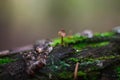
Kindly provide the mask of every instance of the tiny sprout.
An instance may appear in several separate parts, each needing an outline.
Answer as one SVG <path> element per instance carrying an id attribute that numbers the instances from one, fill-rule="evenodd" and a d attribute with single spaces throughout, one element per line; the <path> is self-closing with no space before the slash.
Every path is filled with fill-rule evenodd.
<path id="1" fill-rule="evenodd" d="M 61 38 L 61 45 L 64 45 L 64 40 L 63 39 L 66 35 L 66 34 L 65 30 L 61 29 L 63 30 L 58 31 L 58 34 Z"/>

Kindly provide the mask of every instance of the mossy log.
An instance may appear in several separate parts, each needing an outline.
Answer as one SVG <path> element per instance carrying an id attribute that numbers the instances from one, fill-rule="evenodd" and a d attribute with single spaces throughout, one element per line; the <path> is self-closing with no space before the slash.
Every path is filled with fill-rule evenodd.
<path id="1" fill-rule="evenodd" d="M 59 45 L 61 44 L 56 45 L 56 41 L 53 48 L 53 49 L 49 54 L 44 51 L 39 53 L 39 52 L 41 49 L 40 47 L 39 51 L 36 51 L 36 46 L 33 45 L 32 49 L 21 51 L 16 52 L 17 54 L 10 56 L 7 57 L 14 60 L 10 62 L 5 64 L 0 64 L 0 80 L 73 80 L 74 78 L 74 73 L 75 67 L 77 62 L 79 62 L 77 76 L 76 80 L 116 80 L 120 79 L 119 69 L 120 65 L 120 42 L 120 36 L 115 34 L 109 37 L 107 36 L 98 38 L 101 39 L 97 41 L 97 43 L 101 42 L 105 42 L 106 41 L 110 43 L 102 45 L 96 47 L 90 44 L 88 45 L 85 44 L 86 47 L 78 48 L 74 47 L 80 45 L 82 42 L 83 44 L 85 39 L 86 40 L 85 42 L 94 44 L 94 42 L 96 43 L 95 36 L 92 40 L 92 38 L 85 38 L 82 40 L 80 42 L 78 38 L 76 42 L 64 43 L 67 45 Z M 48 58 L 45 58 L 45 65 L 41 67 L 41 65 L 38 69 L 38 65 L 33 68 L 30 68 L 33 72 L 34 70 L 34 75 L 29 75 L 27 71 L 27 70 L 29 67 L 28 66 L 26 62 L 26 58 L 23 57 L 24 54 L 28 54 L 26 53 L 32 53 L 36 55 L 34 56 L 45 56 Z M 45 47 L 45 51 L 47 49 L 49 48 Z"/>

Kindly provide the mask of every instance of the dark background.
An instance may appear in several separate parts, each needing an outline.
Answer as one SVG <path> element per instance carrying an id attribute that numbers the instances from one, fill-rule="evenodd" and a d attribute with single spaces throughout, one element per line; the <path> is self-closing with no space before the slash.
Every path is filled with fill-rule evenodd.
<path id="1" fill-rule="evenodd" d="M 74 33 L 79 32 L 83 30 L 88 29 L 92 30 L 95 32 L 101 32 L 110 31 L 112 28 L 120 25 L 120 0 L 0 0 L 0 50 L 9 49 L 22 46 L 33 43 L 35 41 L 39 39 L 48 38 L 52 38 L 57 37 L 57 31 L 62 28 L 63 28 L 67 31 L 65 32 L 70 32 Z"/>

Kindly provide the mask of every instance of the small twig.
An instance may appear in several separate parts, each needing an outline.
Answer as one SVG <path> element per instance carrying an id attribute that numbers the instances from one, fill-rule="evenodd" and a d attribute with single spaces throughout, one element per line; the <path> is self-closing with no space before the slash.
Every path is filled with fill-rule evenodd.
<path id="1" fill-rule="evenodd" d="M 0 57 L 4 56 L 9 55 L 10 51 L 9 50 L 5 50 L 0 52 Z"/>
<path id="2" fill-rule="evenodd" d="M 34 49 L 33 46 L 34 45 L 28 45 L 26 46 L 20 47 L 10 50 L 10 53 L 14 53 L 12 54 L 17 53 L 27 51 Z"/>
<path id="3" fill-rule="evenodd" d="M 78 79 L 77 78 L 78 69 L 79 65 L 79 62 L 77 62 L 75 67 L 74 74 L 74 80 Z"/>
<path id="4" fill-rule="evenodd" d="M 5 50 L 0 52 L 0 57 L 2 57 L 12 55 L 22 52 L 32 50 L 33 49 L 33 45 L 29 45 L 27 46 L 21 47 L 10 50 Z"/>

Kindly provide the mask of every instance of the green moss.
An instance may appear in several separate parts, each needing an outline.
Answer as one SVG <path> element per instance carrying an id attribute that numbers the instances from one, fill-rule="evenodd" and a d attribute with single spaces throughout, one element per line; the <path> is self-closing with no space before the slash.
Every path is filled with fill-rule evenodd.
<path id="1" fill-rule="evenodd" d="M 118 80 L 120 80 L 120 67 L 119 65 L 116 69 L 117 74 L 118 78 Z"/>
<path id="2" fill-rule="evenodd" d="M 77 34 L 74 34 L 76 35 L 68 36 L 64 37 L 64 44 L 67 45 L 71 45 L 72 43 L 73 48 L 77 50 L 81 50 L 87 47 L 91 47 L 95 48 L 96 47 L 100 47 L 108 45 L 110 42 L 108 41 L 104 41 L 96 42 L 96 39 L 94 43 L 94 39 L 92 40 L 93 42 L 92 43 L 88 43 L 90 42 L 88 41 L 92 39 L 85 37 L 87 36 L 81 36 Z M 94 38 L 98 38 L 99 40 L 99 38 L 102 39 L 103 37 L 107 38 L 112 36 L 115 34 L 112 32 L 106 32 L 104 33 L 98 33 L 94 34 Z M 55 46 L 61 44 L 61 39 L 59 38 L 55 38 L 57 39 L 53 39 L 53 43 L 50 45 Z M 87 40 L 88 42 L 86 42 Z"/>
<path id="3" fill-rule="evenodd" d="M 91 47 L 95 48 L 96 47 L 100 47 L 108 45 L 110 43 L 107 41 L 103 42 L 95 43 L 83 43 L 77 44 L 73 46 L 76 50 L 81 50 L 87 47 Z"/>
<path id="4" fill-rule="evenodd" d="M 77 50 L 81 50 L 87 47 L 89 45 L 86 43 L 79 43 L 81 44 L 77 44 L 72 47 Z"/>
<path id="5" fill-rule="evenodd" d="M 70 72 L 66 71 L 68 72 L 64 71 L 58 74 L 58 75 L 60 79 L 71 80 L 73 80 L 73 72 Z M 81 77 L 85 80 L 89 80 L 87 76 L 89 75 L 85 72 L 83 71 L 78 71 L 77 76 L 80 77 Z M 95 78 L 97 77 L 93 77 Z M 95 80 L 96 79 L 94 79 L 94 80 Z"/>
<path id="6" fill-rule="evenodd" d="M 94 36 L 97 37 L 110 37 L 116 34 L 113 32 L 105 32 L 103 33 L 95 33 Z"/>
<path id="7" fill-rule="evenodd" d="M 104 56 L 96 58 L 89 57 L 83 58 L 69 58 L 69 61 L 76 62 L 74 63 L 78 62 L 82 63 L 79 65 L 85 65 L 92 64 L 99 61 L 104 60 L 108 60 L 113 59 L 120 58 L 120 55 L 115 55 L 117 56 L 112 55 L 110 56 Z"/>
<path id="8" fill-rule="evenodd" d="M 65 38 L 63 39 L 65 44 L 77 43 L 75 42 L 79 41 L 82 41 L 88 38 L 84 36 L 78 36 L 74 35 L 72 36 L 63 37 Z M 59 38 L 55 38 L 57 39 L 53 39 L 53 43 L 50 45 L 54 46 L 59 45 L 61 43 L 61 39 Z"/>
<path id="9" fill-rule="evenodd" d="M 86 76 L 87 74 L 86 73 L 82 71 L 78 71 L 78 74 L 76 75 L 81 76 Z"/>
<path id="10" fill-rule="evenodd" d="M 80 60 L 76 58 L 69 58 L 70 61 L 77 62 Z"/>
<path id="11" fill-rule="evenodd" d="M 77 34 L 74 35 L 70 36 L 68 36 L 64 37 L 64 43 L 67 44 L 72 44 L 70 43 L 74 44 L 79 41 L 80 42 L 82 42 L 80 44 L 87 40 L 88 39 L 90 39 L 85 36 L 81 36 Z M 94 36 L 95 37 L 97 38 L 102 37 L 100 38 L 105 37 L 111 37 L 116 33 L 110 32 L 106 32 L 104 33 L 95 33 Z M 60 44 L 61 43 L 61 39 L 59 38 L 55 38 L 57 39 L 53 39 L 52 47 L 53 46 L 55 46 Z"/>
<path id="12" fill-rule="evenodd" d="M 72 43 L 73 48 L 75 48 L 77 50 L 81 50 L 86 48 L 87 47 L 94 47 L 92 48 L 98 47 L 102 47 L 107 45 L 111 42 L 108 41 L 94 42 L 95 41 L 91 39 L 84 36 L 81 36 L 77 34 L 75 35 L 64 37 L 64 44 L 67 45 L 71 45 Z M 103 60 L 107 60 L 111 59 L 120 58 L 120 56 L 116 56 L 110 55 L 112 56 L 104 56 L 96 58 L 91 57 L 81 58 L 73 58 L 75 57 L 67 59 L 68 61 L 76 63 L 76 62 L 80 62 L 80 66 L 82 66 L 82 64 L 84 65 L 91 64 L 95 63 L 95 62 Z M 63 70 L 64 68 L 64 71 L 59 73 L 58 75 L 60 78 L 61 79 L 66 79 L 68 80 L 73 79 L 73 72 L 65 71 L 66 66 L 70 67 L 69 64 L 63 63 L 61 63 L 62 67 Z M 113 36 L 115 34 L 111 32 L 107 32 L 105 33 L 98 33 L 94 34 L 94 37 L 99 39 L 99 36 L 101 40 L 104 36 L 106 39 L 106 37 L 108 38 Z M 78 76 L 82 76 L 85 80 L 88 80 L 88 78 L 85 77 L 88 75 L 88 74 L 83 71 L 78 71 Z M 59 38 L 57 38 L 53 40 L 53 42 L 52 46 L 55 46 L 60 44 L 61 43 L 61 39 Z M 93 66 L 91 69 L 90 67 L 90 71 L 98 70 L 99 69 Z M 96 73 L 94 77 L 93 75 L 92 78 L 89 79 L 96 80 L 97 79 L 96 75 L 97 75 Z M 89 40 L 94 41 L 91 43 L 89 43 Z M 80 54 L 78 53 L 77 53 L 75 54 Z M 88 43 L 87 41 L 88 39 Z"/>
<path id="13" fill-rule="evenodd" d="M 60 73 L 57 75 L 61 78 L 59 79 L 67 79 L 72 80 L 73 76 L 73 74 L 74 73 L 70 72 L 66 71 L 68 72 L 64 71 Z"/>
<path id="14" fill-rule="evenodd" d="M 110 55 L 112 56 L 106 56 L 95 58 L 85 58 L 84 61 L 89 61 L 102 60 L 107 60 L 111 59 L 120 58 L 119 54 L 118 56 Z"/>
<path id="15" fill-rule="evenodd" d="M 0 64 L 4 64 L 15 61 L 16 60 L 14 60 L 10 58 L 6 57 L 7 58 L 0 58 Z"/>
<path id="16" fill-rule="evenodd" d="M 77 75 L 84 78 L 84 80 L 88 80 L 87 75 L 87 73 L 82 71 L 78 71 Z"/>

